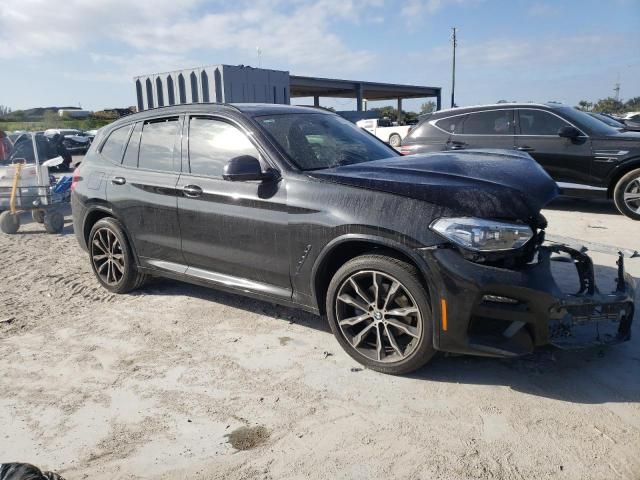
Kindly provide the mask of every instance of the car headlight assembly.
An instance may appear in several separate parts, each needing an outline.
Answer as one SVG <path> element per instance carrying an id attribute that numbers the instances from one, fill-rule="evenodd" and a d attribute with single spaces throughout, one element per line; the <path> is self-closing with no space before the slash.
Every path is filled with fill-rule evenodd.
<path id="1" fill-rule="evenodd" d="M 441 218 L 434 221 L 429 228 L 455 244 L 465 249 L 475 252 L 496 252 L 514 250 L 523 246 L 535 235 L 528 225 L 471 217 L 462 217 L 458 218 Z"/>

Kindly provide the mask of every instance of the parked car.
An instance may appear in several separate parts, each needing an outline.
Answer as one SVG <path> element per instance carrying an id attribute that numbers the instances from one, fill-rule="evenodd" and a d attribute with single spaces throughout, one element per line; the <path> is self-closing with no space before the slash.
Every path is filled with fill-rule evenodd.
<path id="1" fill-rule="evenodd" d="M 68 152 L 72 154 L 85 154 L 91 143 L 91 137 L 80 130 L 72 129 L 47 129 L 43 134 L 49 138 L 53 138 L 57 134 L 61 135 L 64 138 L 63 143 Z"/>
<path id="2" fill-rule="evenodd" d="M 624 121 L 625 127 L 626 129 L 636 131 L 640 131 L 640 113 L 637 113 L 633 115 L 629 115 L 622 121 Z"/>
<path id="3" fill-rule="evenodd" d="M 389 119 L 364 119 L 356 122 L 356 125 L 361 128 L 368 131 L 383 141 L 394 147 L 400 147 L 402 140 L 407 134 L 411 128 L 411 126 L 394 126 Z"/>
<path id="4" fill-rule="evenodd" d="M 441 110 L 428 117 L 415 127 L 403 141 L 401 152 L 406 155 L 417 153 L 484 148 L 514 150 L 530 153 L 559 185 L 563 194 L 582 197 L 593 196 L 613 199 L 619 211 L 630 218 L 640 220 L 640 132 L 621 131 L 583 112 L 560 104 L 524 104 L 502 104 Z"/>
<path id="5" fill-rule="evenodd" d="M 633 123 L 629 124 L 625 123 L 625 119 L 618 119 L 610 115 L 604 113 L 588 112 L 591 116 L 602 121 L 608 125 L 620 130 L 633 131 L 640 131 L 640 125 L 634 126 Z"/>
<path id="6" fill-rule="evenodd" d="M 628 340 L 633 313 L 633 280 L 624 271 L 622 258 L 614 293 L 601 294 L 594 284 L 592 261 L 582 252 L 557 244 L 543 244 L 546 222 L 539 210 L 558 193 L 556 184 L 532 158 L 518 153 L 446 152 L 407 158 L 338 115 L 309 108 L 280 105 L 191 104 L 153 109 L 123 118 L 100 130 L 84 161 L 74 174 L 72 201 L 74 229 L 99 283 L 110 292 L 125 293 L 142 286 L 149 275 L 169 277 L 325 314 L 338 342 L 354 359 L 377 371 L 399 374 L 421 367 L 438 351 L 509 357 L 531 352 L 534 347 L 551 343 L 563 346 L 582 341 L 612 343 Z M 580 293 L 562 294 L 550 273 L 550 255 L 569 255 L 579 268 Z"/>

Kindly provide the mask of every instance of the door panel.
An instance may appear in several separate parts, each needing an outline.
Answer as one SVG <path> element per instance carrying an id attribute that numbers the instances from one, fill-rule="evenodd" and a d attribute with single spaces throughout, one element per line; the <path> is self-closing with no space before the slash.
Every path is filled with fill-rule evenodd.
<path id="1" fill-rule="evenodd" d="M 514 131 L 513 110 L 509 109 L 497 109 L 470 113 L 466 116 L 461 125 L 457 126 L 447 143 L 448 150 L 473 149 L 512 149 L 514 145 Z"/>
<path id="2" fill-rule="evenodd" d="M 173 122 L 158 128 L 145 139 L 145 135 L 156 127 L 141 124 L 136 125 L 124 153 L 125 164 L 115 167 L 107 181 L 107 199 L 111 204 L 116 215 L 123 223 L 142 265 L 149 265 L 149 261 L 155 259 L 184 264 L 180 243 L 180 232 L 178 223 L 176 186 L 179 176 L 178 171 L 158 171 L 138 168 L 138 158 L 142 159 L 147 166 L 153 166 L 155 161 L 173 170 L 173 158 L 178 129 L 178 118 L 173 118 L 162 122 Z M 160 144 L 156 143 L 159 137 L 164 137 Z"/>
<path id="3" fill-rule="evenodd" d="M 240 288 L 265 291 L 272 294 L 290 296 L 287 207 L 284 180 L 264 182 L 234 182 L 221 179 L 222 169 L 229 159 L 242 155 L 251 155 L 260 158 L 261 154 L 255 146 L 238 127 L 218 118 L 204 118 L 192 117 L 189 122 L 188 147 L 183 148 L 183 173 L 178 180 L 178 212 L 181 231 L 182 249 L 190 273 L 206 278 L 214 274 L 212 281 L 225 283 Z M 238 283 L 239 278 L 247 281 Z"/>
<path id="4" fill-rule="evenodd" d="M 593 179 L 591 173 L 593 159 L 590 139 L 585 136 L 573 140 L 560 137 L 556 134 L 562 126 L 571 126 L 566 121 L 546 111 L 529 109 L 518 109 L 518 117 L 519 135 L 516 136 L 516 148 L 530 154 L 547 172 L 555 180 L 559 182 L 576 183 L 591 183 Z"/>

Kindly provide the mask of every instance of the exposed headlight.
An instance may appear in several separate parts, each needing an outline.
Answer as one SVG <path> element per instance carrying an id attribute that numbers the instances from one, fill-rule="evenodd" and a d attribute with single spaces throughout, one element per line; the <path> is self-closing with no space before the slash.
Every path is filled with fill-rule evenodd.
<path id="1" fill-rule="evenodd" d="M 533 232 L 529 226 L 521 224 L 503 222 L 486 219 L 467 217 L 459 218 L 441 218 L 435 221 L 430 225 L 430 229 L 438 233 L 452 242 L 466 249 L 481 252 L 512 250 L 524 246 L 533 236 Z"/>

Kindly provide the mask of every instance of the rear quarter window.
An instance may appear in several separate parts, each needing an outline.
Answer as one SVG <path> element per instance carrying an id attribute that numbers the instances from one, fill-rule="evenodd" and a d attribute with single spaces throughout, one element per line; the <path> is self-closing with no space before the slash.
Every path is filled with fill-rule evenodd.
<path id="1" fill-rule="evenodd" d="M 124 147 L 128 139 L 131 128 L 131 125 L 127 125 L 113 130 L 101 148 L 101 154 L 109 160 L 115 163 L 121 164 Z"/>

